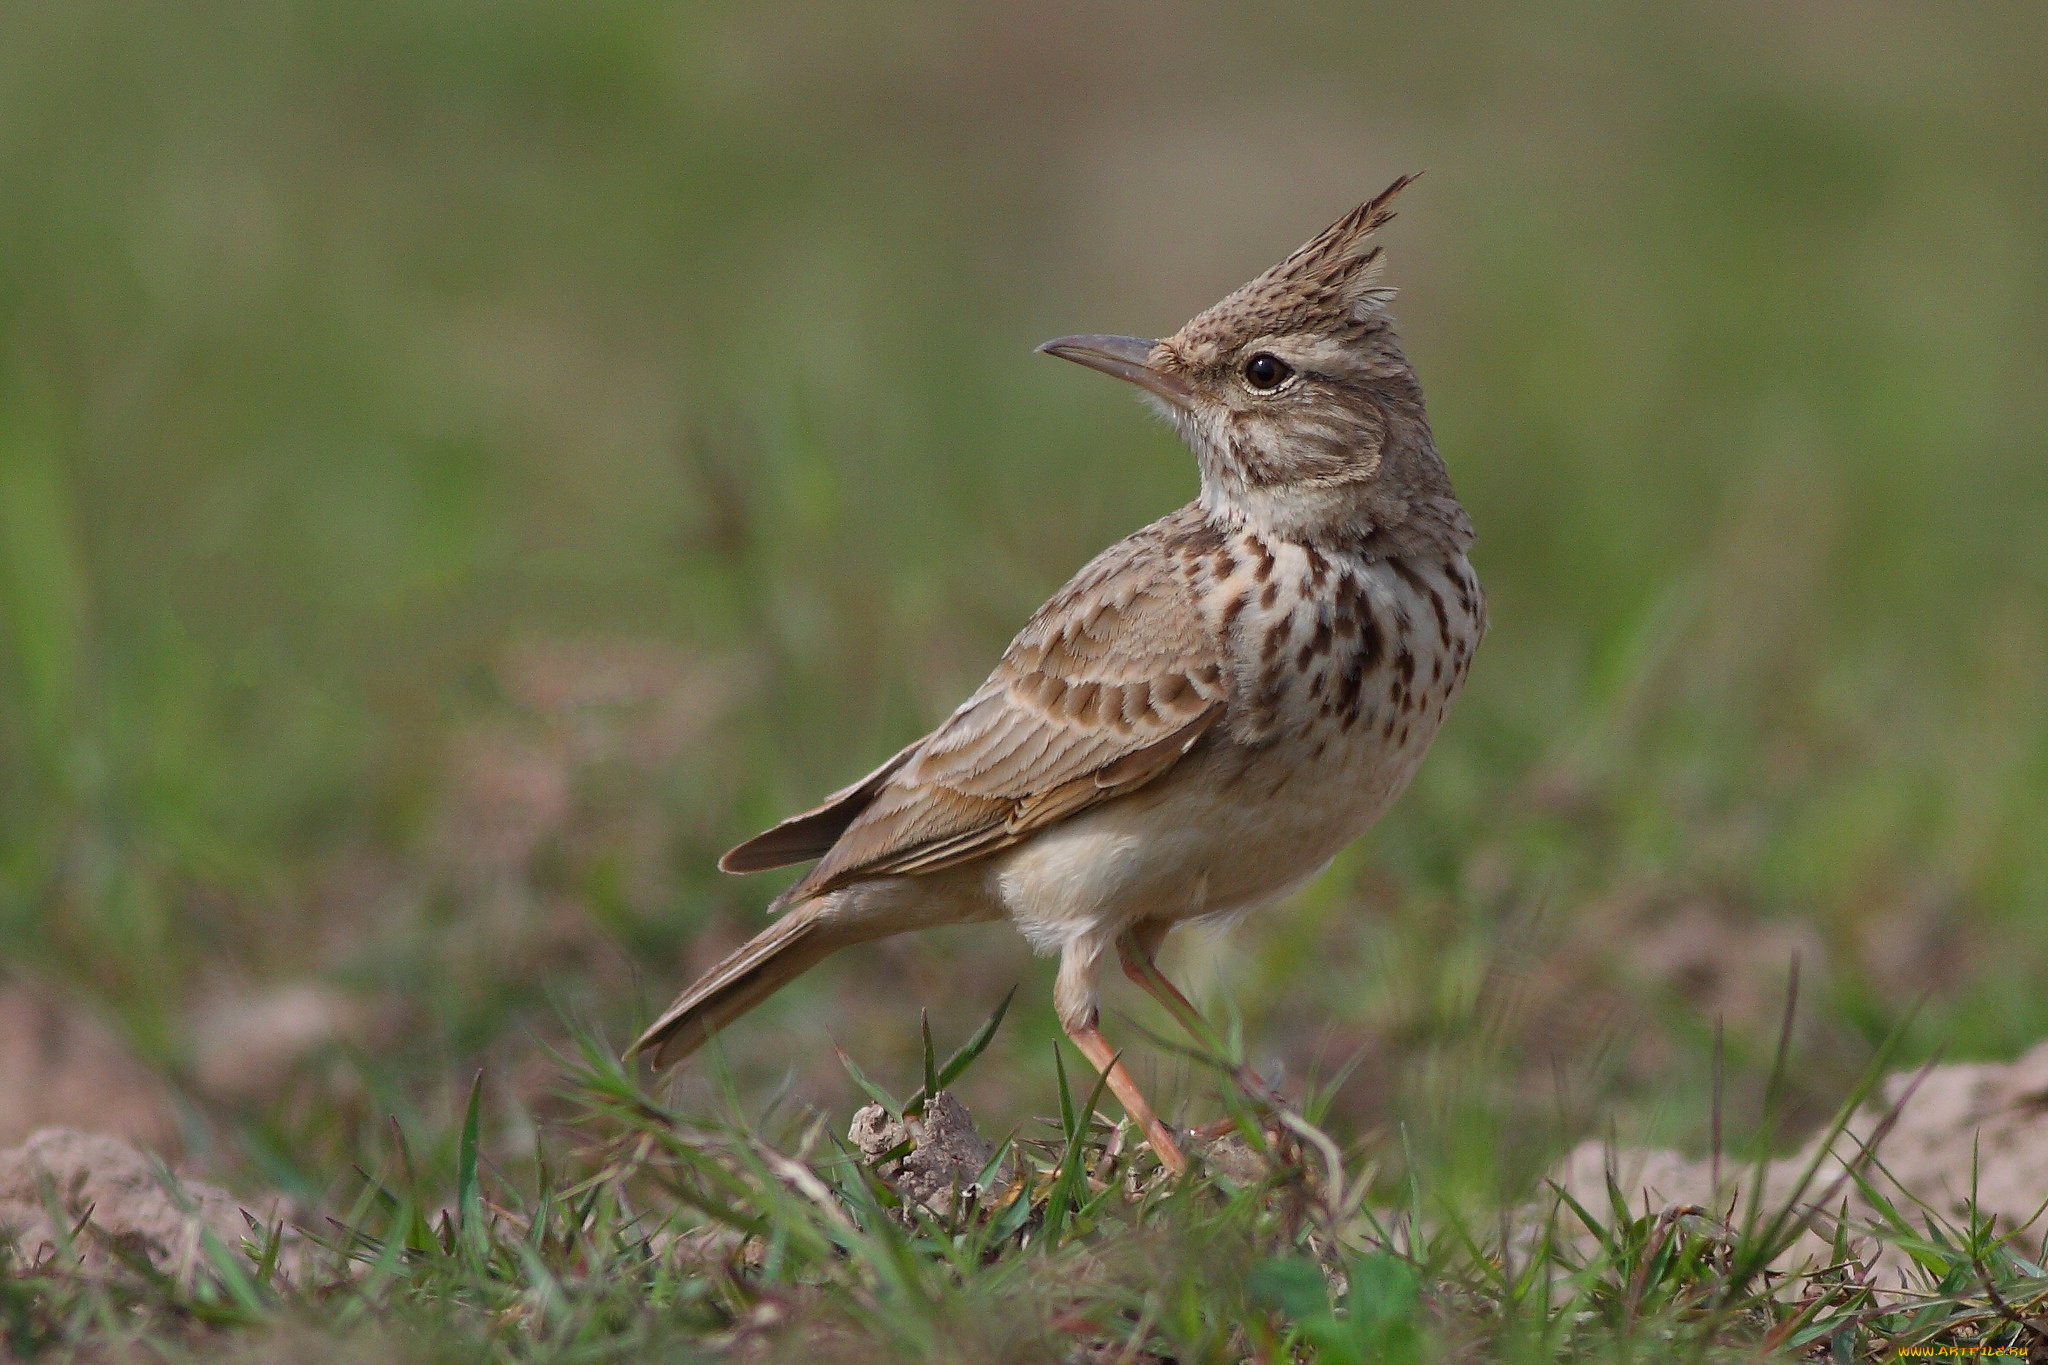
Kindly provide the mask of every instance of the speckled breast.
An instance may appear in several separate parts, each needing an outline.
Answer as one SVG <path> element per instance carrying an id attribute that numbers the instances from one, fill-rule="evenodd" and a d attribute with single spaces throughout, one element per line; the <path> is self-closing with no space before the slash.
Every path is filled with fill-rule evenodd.
<path id="1" fill-rule="evenodd" d="M 1223 727 L 1234 744 L 1253 800 L 1274 801 L 1298 813 L 1281 823 L 1319 826 L 1296 831 L 1311 856 L 1327 857 L 1379 816 L 1410 779 L 1455 698 L 1485 628 L 1485 605 L 1476 576 L 1465 558 L 1378 558 L 1272 540 L 1245 530 L 1202 566 L 1201 598 L 1209 604 L 1233 674 L 1232 704 Z"/>

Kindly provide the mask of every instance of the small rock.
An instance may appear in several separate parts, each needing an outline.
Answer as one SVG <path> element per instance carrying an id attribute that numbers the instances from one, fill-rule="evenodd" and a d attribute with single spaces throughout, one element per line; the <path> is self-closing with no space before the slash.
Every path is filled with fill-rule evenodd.
<path id="1" fill-rule="evenodd" d="M 866 1106 L 854 1115 L 848 1137 L 871 1165 L 907 1141 L 915 1144 L 907 1155 L 876 1165 L 877 1173 L 892 1184 L 904 1198 L 921 1204 L 941 1218 L 952 1214 L 956 1194 L 975 1187 L 977 1179 L 993 1155 L 993 1147 L 975 1131 L 968 1109 L 948 1092 L 940 1091 L 928 1100 L 922 1115 L 901 1121 L 894 1119 L 879 1105 Z M 1004 1183 L 1001 1171 L 991 1183 L 998 1189 Z"/>
<path id="2" fill-rule="evenodd" d="M 1231 1132 L 1210 1142 L 1200 1153 L 1212 1171 L 1243 1186 L 1254 1186 L 1266 1179 L 1270 1172 L 1267 1160 L 1250 1146 L 1240 1134 Z"/>
<path id="3" fill-rule="evenodd" d="M 156 1270 L 181 1279 L 207 1264 L 202 1235 L 210 1230 L 230 1253 L 258 1235 L 243 1214 L 243 1206 L 225 1191 L 203 1182 L 177 1179 L 158 1161 L 118 1137 L 54 1128 L 40 1131 L 21 1146 L 0 1152 L 0 1238 L 11 1240 L 21 1261 L 33 1265 L 59 1253 L 66 1237 L 90 1213 L 90 1223 L 71 1240 L 71 1255 L 88 1270 L 102 1274 L 119 1266 L 108 1247 L 110 1241 L 147 1256 Z M 296 1230 L 288 1228 L 280 1248 L 279 1273 L 289 1278 L 303 1257 L 304 1242 Z M 266 1228 L 283 1217 L 276 1200 L 249 1211 Z M 67 1225 L 54 1227 L 44 1196 L 46 1182 Z"/>
<path id="4" fill-rule="evenodd" d="M 1900 1104 L 1897 1121 L 1876 1153 L 1885 1170 L 1871 1177 L 1881 1192 L 1896 1199 L 1891 1180 L 1947 1218 L 1961 1218 L 1973 1191 L 1980 1214 L 1997 1217 L 2005 1230 L 2025 1225 L 2048 1198 L 2048 1123 L 2042 1116 L 2042 1097 L 2048 1089 L 2048 1044 L 2041 1044 L 2013 1063 L 1960 1063 L 1934 1067 L 1913 1087 L 1915 1072 L 1887 1077 L 1878 1098 L 1856 1114 L 1832 1153 L 1822 1158 L 1802 1198 L 1810 1203 L 1828 1191 L 1863 1144 L 1872 1141 L 1887 1109 Z M 1557 1184 L 1596 1212 L 1608 1208 L 1606 1181 L 1611 1171 L 1634 1212 L 1677 1205 L 1704 1205 L 1724 1214 L 1735 1197 L 1746 1199 L 1755 1171 L 1733 1160 L 1723 1161 L 1717 1189 L 1711 1163 L 1666 1150 L 1613 1149 L 1589 1140 L 1573 1150 L 1553 1174 Z M 1763 1173 L 1766 1208 L 1775 1208 L 1789 1198 L 1817 1154 L 1817 1137 L 1797 1154 L 1767 1163 Z M 1780 1262 L 1786 1269 L 1803 1259 L 1822 1261 L 1830 1254 L 1827 1239 L 1809 1232 Z M 1877 1218 L 1851 1183 L 1834 1196 L 1848 1201 L 1852 1221 L 1870 1222 Z M 1899 1259 L 1888 1247 L 1878 1264 L 1891 1265 Z"/>
<path id="5" fill-rule="evenodd" d="M 851 1121 L 848 1137 L 870 1165 L 875 1165 L 883 1156 L 910 1139 L 909 1129 L 902 1121 L 893 1118 L 881 1104 L 872 1104 L 857 1111 Z M 890 1174 L 899 1168 L 899 1162 L 891 1161 L 877 1167 L 879 1173 Z"/>

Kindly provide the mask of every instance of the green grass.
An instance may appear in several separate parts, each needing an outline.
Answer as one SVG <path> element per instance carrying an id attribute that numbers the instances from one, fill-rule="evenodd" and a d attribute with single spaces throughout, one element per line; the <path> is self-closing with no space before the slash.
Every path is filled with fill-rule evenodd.
<path id="1" fill-rule="evenodd" d="M 1314 1121 L 1319 1106 L 1263 1112 L 1233 1096 L 1235 1155 L 1174 1179 L 1098 1108 L 1100 1084 L 1083 1098 L 1059 1069 L 1059 1114 L 1009 1138 L 943 1217 L 902 1195 L 874 1164 L 835 1139 L 833 1118 L 781 1102 L 748 1117 L 735 1093 L 711 1116 L 680 1113 L 646 1092 L 599 1037 L 584 1034 L 561 1070 L 575 1116 L 543 1138 L 515 1175 L 495 1166 L 480 1148 L 480 1075 L 455 1140 L 452 1188 L 422 1170 L 408 1135 L 396 1125 L 377 1169 L 358 1173 L 347 1211 L 286 1256 L 284 1226 L 256 1227 L 238 1250 L 209 1237 L 196 1275 L 173 1279 L 131 1253 L 113 1273 L 89 1274 L 64 1246 L 0 1278 L 0 1318 L 10 1350 L 33 1356 L 85 1342 L 101 1353 L 145 1347 L 151 1359 L 215 1358 L 223 1349 L 300 1354 L 337 1338 L 363 1358 L 600 1361 L 726 1354 L 775 1359 L 1314 1361 L 1335 1365 L 1477 1356 L 1504 1360 L 1812 1358 L 1882 1361 L 1910 1348 L 2036 1349 L 2048 1283 L 2038 1231 L 1999 1228 L 1969 1212 L 1959 1225 L 1881 1194 L 1883 1124 L 1841 1177 L 1823 1186 L 1813 1170 L 1774 1206 L 1732 1166 L 1726 1207 L 1636 1208 L 1610 1176 L 1606 1205 L 1590 1209 L 1559 1189 L 1480 1221 L 1411 1174 L 1392 1180 Z M 1832 1244 L 1788 1271 L 1776 1263 L 1809 1230 Z M 1834 1211 L 1853 1184 L 1878 1214 L 1865 1224 Z M 922 1095 L 901 1102 L 860 1077 L 890 1113 L 917 1112 Z M 948 1064 L 956 1079 L 975 1060 L 991 1026 Z M 1874 1264 L 1886 1248 L 1907 1259 L 1903 1278 Z M 927 1046 L 926 1079 L 942 1072 Z"/>
<path id="2" fill-rule="evenodd" d="M 2048 108 L 2034 95 L 2048 40 L 2032 11 L 1975 5 L 1566 7 L 1193 9 L 1098 5 L 1086 22 L 981 5 L 727 7 L 513 0 L 153 6 L 130 0 L 25 0 L 0 8 L 0 965 L 96 1009 L 168 1082 L 187 1155 L 213 1176 L 341 1215 L 405 1131 L 433 1200 L 452 1199 L 472 1077 L 485 1071 L 476 1190 L 536 1209 L 535 1132 L 569 1188 L 605 1168 L 559 1091 L 564 1014 L 625 1038 L 707 957 L 754 927 L 777 882 L 717 875 L 719 851 L 861 772 L 949 712 L 1032 608 L 1096 550 L 1192 494 L 1192 461 L 1122 393 L 1029 353 L 1048 335 L 1169 329 L 1402 171 L 1426 170 L 1386 235 L 1396 310 L 1471 517 L 1495 625 L 1454 716 L 1398 808 L 1312 888 L 1218 943 L 1170 944 L 1168 970 L 1210 1001 L 1255 1069 L 1325 1096 L 1316 1120 L 1379 1196 L 1404 1181 L 1484 1227 L 1587 1133 L 1704 1151 L 1714 1121 L 1762 1132 L 1787 959 L 1807 980 L 1797 1062 L 1774 1097 L 1780 1145 L 1825 1123 L 1899 1028 L 1898 1059 L 2007 1057 L 2048 1034 L 2048 405 Z M 774 1124 L 699 1130 L 703 1114 L 843 1113 L 857 1099 L 834 1049 L 877 1078 L 915 1076 L 923 1036 L 963 1037 L 1016 985 L 1006 1025 L 955 1088 L 991 1132 L 1026 1132 L 1057 1096 L 1048 969 L 998 926 L 860 950 L 822 968 L 723 1038 L 729 1092 L 697 1067 L 657 1102 L 696 1143 L 798 1142 Z M 402 1261 L 367 1308 L 342 1284 L 263 1300 L 280 1332 L 487 1334 L 524 1275 Z M 349 1023 L 259 1084 L 221 1085 L 219 1010 L 309 983 L 350 1003 Z M 1002 1243 L 1007 1313 L 1094 1252 L 1130 1294 L 1146 1254 L 1207 1233 L 1140 1204 L 1051 1258 Z M 1218 1114 L 1205 1068 L 1145 1039 L 1167 1022 L 1118 984 L 1108 1029 L 1171 1113 Z M 1413 1266 L 1430 1343 L 1500 1339 L 1473 1251 Z M 1234 1270 L 1163 1264 L 1222 1320 L 1280 1244 L 1249 1228 L 1285 1205 L 1241 1193 Z M 561 1292 L 626 1311 L 646 1281 L 599 1266 Z M 821 1147 L 808 1158 L 859 1225 L 858 1182 Z M 962 1282 L 934 1300 L 973 1325 L 982 1288 Z"/>

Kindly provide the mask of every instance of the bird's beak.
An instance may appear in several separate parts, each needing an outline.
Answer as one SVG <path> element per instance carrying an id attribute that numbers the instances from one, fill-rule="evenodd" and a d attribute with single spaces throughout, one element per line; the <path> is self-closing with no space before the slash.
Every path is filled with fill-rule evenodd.
<path id="1" fill-rule="evenodd" d="M 1141 338 L 1112 335 L 1075 335 L 1050 340 L 1037 347 L 1038 352 L 1054 355 L 1136 384 L 1179 408 L 1189 408 L 1193 398 L 1192 390 L 1180 376 L 1154 367 L 1149 359 L 1157 343 Z"/>

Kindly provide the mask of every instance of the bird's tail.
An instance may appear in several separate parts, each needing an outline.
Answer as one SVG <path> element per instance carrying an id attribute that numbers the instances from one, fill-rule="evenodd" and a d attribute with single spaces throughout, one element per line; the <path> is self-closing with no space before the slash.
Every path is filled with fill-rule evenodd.
<path id="1" fill-rule="evenodd" d="M 833 923 L 828 913 L 833 897 L 808 900 L 786 910 L 769 926 L 686 988 L 652 1026 L 625 1052 L 627 1058 L 644 1053 L 657 1068 L 685 1059 L 703 1045 L 712 1035 L 837 950 L 870 936 L 844 923 Z"/>

